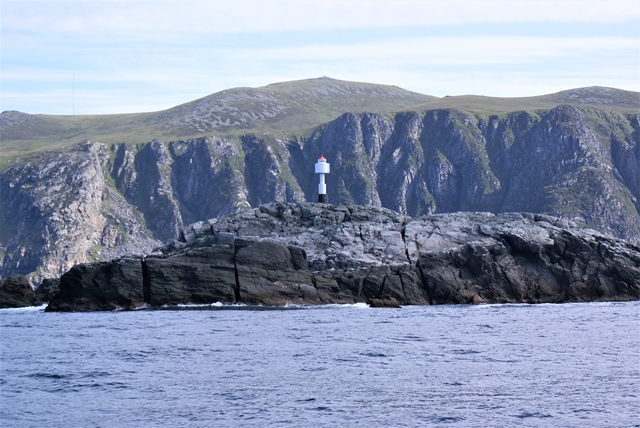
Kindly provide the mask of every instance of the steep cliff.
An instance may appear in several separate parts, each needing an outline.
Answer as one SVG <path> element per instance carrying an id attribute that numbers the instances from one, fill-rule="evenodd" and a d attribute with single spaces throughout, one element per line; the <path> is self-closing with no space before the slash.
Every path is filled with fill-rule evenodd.
<path id="1" fill-rule="evenodd" d="M 640 165 L 639 115 L 627 115 L 561 106 L 546 112 L 517 112 L 502 116 L 482 116 L 449 110 L 400 113 L 391 119 L 378 115 L 359 115 L 347 114 L 315 131 L 303 146 L 304 165 L 310 165 L 301 175 L 311 178 L 313 158 L 321 151 L 330 160 L 333 174 L 328 181 L 329 201 L 379 204 L 404 214 L 413 215 L 460 211 L 487 211 L 492 212 L 527 211 L 568 217 L 579 223 L 637 243 L 640 239 L 639 193 Z M 313 183 L 299 178 L 308 200 L 312 200 Z"/>
<path id="2" fill-rule="evenodd" d="M 312 166 L 321 153 L 330 161 L 332 173 L 327 177 L 329 202 L 380 205 L 409 216 L 464 211 L 507 212 L 522 211 L 566 217 L 577 223 L 635 243 L 640 243 L 640 114 L 561 106 L 549 110 L 523 111 L 499 115 L 472 113 L 449 109 L 400 112 L 392 115 L 347 113 L 305 133 L 279 137 L 268 133 L 250 134 L 237 137 L 211 137 L 134 145 L 89 143 L 33 156 L 0 173 L 0 196 L 2 203 L 0 238 L 1 263 L 0 277 L 27 273 L 37 284 L 42 278 L 59 276 L 76 263 L 109 259 L 123 254 L 147 253 L 161 242 L 178 236 L 183 225 L 275 201 L 288 202 L 315 201 L 317 188 Z"/>
<path id="3" fill-rule="evenodd" d="M 1 276 L 5 277 L 17 274 L 30 275 L 35 283 L 39 283 L 43 278 L 59 276 L 77 263 L 112 257 L 132 251 L 148 251 L 159 244 L 158 240 L 147 230 L 141 216 L 133 206 L 126 202 L 121 194 L 107 185 L 108 177 L 104 171 L 110 159 L 107 146 L 97 143 L 88 143 L 63 151 L 43 154 L 8 170 L 0 176 L 0 197 L 3 207 L 0 222 L 0 253 L 2 257 Z"/>

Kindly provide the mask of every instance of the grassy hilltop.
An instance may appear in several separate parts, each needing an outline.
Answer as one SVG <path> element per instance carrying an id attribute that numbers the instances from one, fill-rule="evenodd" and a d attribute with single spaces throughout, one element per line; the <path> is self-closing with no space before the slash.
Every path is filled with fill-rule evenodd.
<path id="1" fill-rule="evenodd" d="M 638 113 L 640 109 L 640 93 L 612 88 L 594 86 L 567 90 L 552 94 L 529 97 L 516 97 L 504 98 L 472 95 L 448 96 L 431 100 L 424 104 L 410 107 L 408 110 L 454 109 L 483 114 L 502 114 L 516 111 L 549 110 L 561 105 L 572 105 L 577 107 L 613 111 L 620 113 Z"/>
<path id="2" fill-rule="evenodd" d="M 390 113 L 400 111 L 421 111 L 439 109 L 455 109 L 483 115 L 498 114 L 527 110 L 548 110 L 562 104 L 626 113 L 637 113 L 640 109 L 640 93 L 611 88 L 595 87 L 575 89 L 542 96 L 514 98 L 502 98 L 472 95 L 454 96 L 440 98 L 408 91 L 394 86 L 342 81 L 324 77 L 314 79 L 277 83 L 257 88 L 235 88 L 222 91 L 164 111 L 130 114 L 61 116 L 49 115 L 35 115 L 12 111 L 0 113 L 1 170 L 9 165 L 12 159 L 34 152 L 74 145 L 88 140 L 106 143 L 143 143 L 155 138 L 165 141 L 171 141 L 211 135 L 224 136 L 268 132 L 275 134 L 299 133 L 332 120 L 346 112 Z"/>
<path id="3" fill-rule="evenodd" d="M 10 157 L 36 151 L 70 145 L 88 140 L 106 143 L 143 143 L 155 138 L 167 141 L 211 135 L 232 135 L 263 132 L 294 132 L 317 126 L 334 119 L 345 112 L 370 112 L 381 113 L 400 110 L 438 98 L 416 93 L 393 86 L 341 81 L 328 78 L 319 78 L 273 84 L 257 88 L 235 88 L 222 91 L 163 111 L 131 114 L 68 116 L 34 115 L 17 112 L 3 112 L 0 120 L 3 157 Z"/>

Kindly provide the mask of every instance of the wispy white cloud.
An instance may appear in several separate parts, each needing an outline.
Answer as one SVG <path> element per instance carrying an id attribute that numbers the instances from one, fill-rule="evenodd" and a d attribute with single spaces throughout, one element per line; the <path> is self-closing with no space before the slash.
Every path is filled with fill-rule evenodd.
<path id="1" fill-rule="evenodd" d="M 396 40 L 382 43 L 332 44 L 289 48 L 273 48 L 238 50 L 228 55 L 238 60 L 265 60 L 274 61 L 294 59 L 319 62 L 324 61 L 354 61 L 371 59 L 376 62 L 400 61 L 404 64 L 460 65 L 529 63 L 548 58 L 559 58 L 584 53 L 609 52 L 622 50 L 631 52 L 640 50 L 640 39 L 617 37 L 553 38 L 538 37 L 505 37 L 422 37 Z"/>
<path id="2" fill-rule="evenodd" d="M 501 96 L 535 95 L 580 86 L 602 85 L 640 91 L 640 33 L 630 30 L 640 23 L 640 3 L 636 1 L 477 1 L 361 0 L 342 1 L 224 1 L 208 2 L 92 1 L 43 2 L 2 0 L 1 107 L 36 112 L 69 113 L 56 99 L 68 100 L 73 73 L 76 81 L 77 111 L 84 113 L 112 113 L 164 109 L 229 87 L 253 86 L 325 75 L 340 79 L 392 84 L 419 92 L 442 96 L 467 93 Z M 530 30 L 522 33 L 517 23 Z M 580 34 L 571 34 L 577 27 Z"/>
<path id="3" fill-rule="evenodd" d="M 406 0 L 307 0 L 302 2 L 294 0 L 145 1 L 56 1 L 2 0 L 2 25 L 6 30 L 13 31 L 68 33 L 80 33 L 123 32 L 128 34 L 161 33 L 234 33 L 327 30 L 343 28 L 368 28 L 481 23 L 549 22 L 617 23 L 640 19 L 640 7 L 635 0 L 586 1 L 582 0 L 460 0 L 438 1 Z"/>
<path id="4" fill-rule="evenodd" d="M 510 65 L 523 64 L 585 56 L 595 59 L 616 54 L 620 58 L 626 58 L 630 66 L 637 66 L 639 62 L 633 62 L 640 50 L 640 38 L 611 37 L 557 38 L 515 36 L 507 38 L 501 37 L 458 37 L 454 38 L 432 37 L 407 38 L 383 43 L 338 43 L 313 45 L 302 47 L 242 48 L 227 50 L 219 47 L 201 48 L 195 51 L 177 49 L 166 52 L 137 52 L 131 56 L 100 50 L 85 53 L 84 61 L 93 64 L 91 79 L 95 82 L 115 82 L 119 81 L 161 83 L 166 81 L 187 82 L 194 79 L 192 73 L 205 74 L 206 70 L 221 64 L 229 65 L 234 64 L 239 68 L 261 67 L 265 64 L 282 63 L 302 63 L 320 64 L 343 63 L 381 66 L 388 63 L 391 67 L 406 66 L 431 66 Z M 1 72 L 3 79 L 18 81 L 41 80 L 46 76 L 49 80 L 66 80 L 70 74 L 68 69 L 17 66 Z"/>

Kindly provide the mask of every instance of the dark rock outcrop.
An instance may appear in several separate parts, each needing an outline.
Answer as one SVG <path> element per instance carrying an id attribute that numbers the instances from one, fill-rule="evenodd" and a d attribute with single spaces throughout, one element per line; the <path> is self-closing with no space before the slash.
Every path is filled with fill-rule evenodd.
<path id="1" fill-rule="evenodd" d="M 575 228 L 562 229 L 551 224 L 560 220 L 548 217 L 523 214 L 503 214 L 483 221 L 479 219 L 452 229 L 450 225 L 455 215 L 444 215 L 440 218 L 411 222 L 406 233 L 414 238 L 417 246 L 428 250 L 415 255 L 425 288 L 431 303 L 558 303 L 563 302 L 633 300 L 640 298 L 640 253 L 638 248 L 594 231 Z M 445 233 L 432 231 L 434 226 Z M 458 235 L 464 231 L 463 239 Z"/>
<path id="2" fill-rule="evenodd" d="M 42 303 L 46 303 L 50 302 L 59 289 L 60 279 L 58 278 L 45 278 L 35 291 L 38 302 Z"/>
<path id="3" fill-rule="evenodd" d="M 14 275 L 0 281 L 0 308 L 16 308 L 20 307 L 33 306 L 37 304 L 38 300 L 34 291 L 31 285 L 26 277 L 22 275 Z"/>
<path id="4" fill-rule="evenodd" d="M 235 292 L 236 286 L 233 245 L 213 244 L 209 247 L 194 248 L 190 251 L 164 257 L 149 256 L 144 262 L 145 278 L 149 283 L 149 297 L 148 302 L 155 306 L 183 303 L 213 303 L 218 301 L 224 303 L 235 303 Z"/>
<path id="5" fill-rule="evenodd" d="M 73 311 L 91 311 L 125 309 L 132 309 L 142 305 L 144 300 L 143 289 L 141 260 L 134 258 L 122 258 L 107 262 L 101 262 L 76 265 L 61 277 L 59 289 L 45 310 L 62 312 Z"/>
<path id="6" fill-rule="evenodd" d="M 238 298 L 244 303 L 252 305 L 260 304 L 267 305 L 281 305 L 285 303 L 295 303 L 318 304 L 322 302 L 319 294 L 313 285 L 313 277 L 306 264 L 304 251 L 298 248 L 291 248 L 277 241 L 266 239 L 253 242 L 238 249 L 236 257 L 238 288 Z"/>
<path id="7" fill-rule="evenodd" d="M 129 309 L 145 301 L 154 306 L 188 303 L 241 303 L 253 305 L 319 304 L 367 302 L 373 306 L 388 307 L 411 304 L 624 301 L 640 299 L 640 248 L 590 229 L 581 229 L 567 219 L 523 213 L 458 213 L 433 215 L 412 219 L 382 208 L 370 206 L 303 203 L 271 203 L 244 212 L 195 223 L 182 229 L 178 240 L 173 240 L 144 258 L 131 258 L 76 266 L 61 278 L 60 289 L 46 310 L 94 310 L 120 308 Z"/>

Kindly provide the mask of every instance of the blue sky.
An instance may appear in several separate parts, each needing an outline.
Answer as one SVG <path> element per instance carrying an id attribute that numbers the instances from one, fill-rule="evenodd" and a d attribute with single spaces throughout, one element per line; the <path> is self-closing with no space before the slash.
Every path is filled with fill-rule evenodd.
<path id="1" fill-rule="evenodd" d="M 296 1 L 281 0 L 187 1 L 15 1 L 1 0 L 0 110 L 16 110 L 32 113 L 57 114 L 105 114 L 163 110 L 228 88 L 243 86 L 255 87 L 277 82 L 324 76 L 339 79 L 396 85 L 409 90 L 437 96 L 471 94 L 508 97 L 538 95 L 578 87 L 598 85 L 640 91 L 640 0 L 575 1 L 571 0 L 505 1 L 346 0 Z"/>

